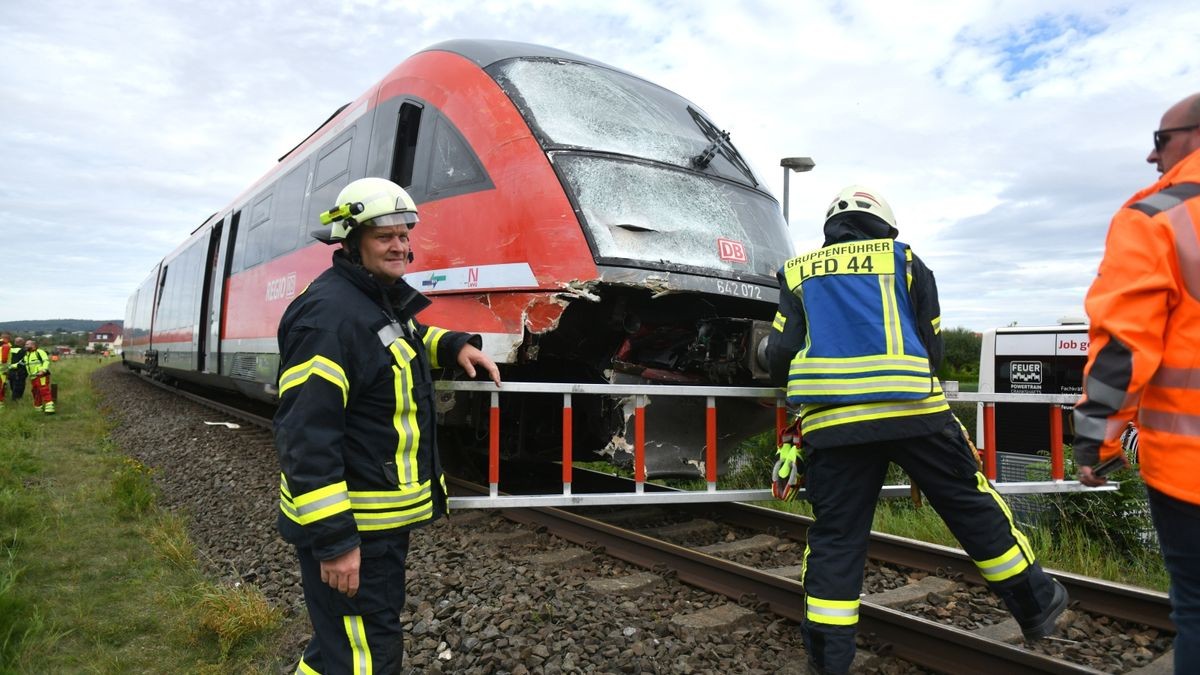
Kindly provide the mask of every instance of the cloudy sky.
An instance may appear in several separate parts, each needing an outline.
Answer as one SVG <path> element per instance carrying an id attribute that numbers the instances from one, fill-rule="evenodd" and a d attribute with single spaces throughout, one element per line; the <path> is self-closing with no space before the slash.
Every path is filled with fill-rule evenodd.
<path id="1" fill-rule="evenodd" d="M 380 0 L 171 0 L 0 2 L 0 214 L 5 252 L 0 265 L 0 320 L 123 318 L 126 299 L 156 262 L 343 104 L 355 98 L 411 53 L 451 38 L 495 38 L 542 44 L 591 57 L 670 88 L 703 107 L 740 148 L 772 192 L 782 198 L 781 156 L 812 156 L 817 168 L 791 177 L 790 216 L 797 247 L 819 246 L 821 215 L 837 189 L 854 182 L 869 185 L 888 198 L 897 214 L 901 235 L 934 270 L 941 290 L 944 326 L 980 329 L 1011 324 L 1040 325 L 1083 314 L 1082 299 L 1095 272 L 1109 218 L 1127 197 L 1158 178 L 1145 158 L 1164 109 L 1200 88 L 1200 4 L 1175 0 L 717 1 Z"/>

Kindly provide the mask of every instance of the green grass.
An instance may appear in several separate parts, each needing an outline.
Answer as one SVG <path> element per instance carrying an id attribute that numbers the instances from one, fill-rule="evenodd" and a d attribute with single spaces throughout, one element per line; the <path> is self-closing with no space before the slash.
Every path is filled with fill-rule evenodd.
<path id="1" fill-rule="evenodd" d="M 1110 492 L 1085 495 L 1067 494 L 1052 498 L 1061 514 L 1041 525 L 1021 525 L 1043 567 L 1164 591 L 1168 588 L 1169 579 L 1157 548 L 1128 543 L 1137 538 L 1129 532 L 1150 528 L 1148 519 L 1130 514 L 1131 492 L 1123 489 L 1121 493 Z M 872 530 L 957 548 L 962 548 L 935 511 L 925 501 L 918 509 L 910 499 L 881 499 L 874 515 Z M 718 489 L 769 489 L 768 478 L 775 459 L 774 434 L 769 433 L 747 442 L 731 465 L 736 467 L 718 480 Z M 803 501 L 787 503 L 773 500 L 759 505 L 812 517 L 811 505 Z M 680 489 L 703 490 L 707 486 L 703 480 L 688 481 L 662 481 Z M 894 465 L 887 480 L 888 484 L 908 484 L 908 478 Z M 1127 474 L 1115 477 L 1123 481 L 1133 481 Z M 1125 536 L 1114 541 L 1113 534 Z M 1119 520 L 1114 513 L 1125 513 Z"/>
<path id="2" fill-rule="evenodd" d="M 196 567 L 194 551 L 181 520 L 159 511 L 149 469 L 122 456 L 106 440 L 107 428 L 89 377 L 101 364 L 91 357 L 59 361 L 53 372 L 59 395 L 56 416 L 34 412 L 27 392 L 21 406 L 9 401 L 0 419 L 0 673 L 148 673 L 171 672 L 228 673 L 278 672 L 284 665 L 275 662 L 269 643 L 281 620 L 253 587 L 225 588 L 207 581 Z"/>

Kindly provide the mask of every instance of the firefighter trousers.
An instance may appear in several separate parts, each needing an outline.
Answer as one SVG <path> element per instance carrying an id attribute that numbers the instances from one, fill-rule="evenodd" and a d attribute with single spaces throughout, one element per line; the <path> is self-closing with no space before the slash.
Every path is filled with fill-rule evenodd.
<path id="1" fill-rule="evenodd" d="M 868 444 L 844 446 L 809 450 L 806 477 L 807 494 L 813 506 L 814 520 L 808 531 L 802 580 L 806 594 L 806 615 L 801 627 L 807 653 L 818 672 L 848 673 L 854 656 L 859 598 L 862 588 L 867 547 L 874 512 L 889 464 L 893 461 L 907 472 L 997 593 L 1020 622 L 1030 622 L 1053 603 L 1054 585 L 1036 562 L 1025 536 L 1018 531 L 1007 506 L 981 473 L 975 455 L 962 436 L 958 421 L 951 419 L 940 433 Z"/>
<path id="2" fill-rule="evenodd" d="M 23 396 L 25 387 L 26 375 L 24 369 L 19 369 L 13 368 L 8 373 L 9 385 L 12 392 L 12 397 L 14 401 L 20 400 Z"/>
<path id="3" fill-rule="evenodd" d="M 405 600 L 405 567 L 410 535 L 405 532 L 382 538 L 365 540 L 361 544 L 360 585 L 357 594 L 350 598 L 321 581 L 319 563 L 308 548 L 297 548 L 305 599 L 313 629 L 313 634 L 295 672 L 304 675 L 370 674 L 399 673 L 403 655 L 403 634 L 399 616 Z"/>
<path id="4" fill-rule="evenodd" d="M 52 403 L 51 377 L 49 371 L 38 375 L 29 376 L 29 384 L 33 400 L 34 407 L 41 409 L 48 403 Z"/>
<path id="5" fill-rule="evenodd" d="M 1147 486 L 1151 513 L 1170 580 L 1171 618 L 1177 629 L 1173 647 L 1174 655 L 1174 673 L 1200 673 L 1200 505 L 1180 500 Z"/>

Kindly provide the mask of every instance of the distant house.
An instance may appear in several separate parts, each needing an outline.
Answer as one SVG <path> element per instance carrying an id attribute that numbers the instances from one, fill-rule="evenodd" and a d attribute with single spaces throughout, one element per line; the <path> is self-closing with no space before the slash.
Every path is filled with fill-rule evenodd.
<path id="1" fill-rule="evenodd" d="M 102 325 L 88 335 L 88 344 L 87 349 L 94 352 L 107 351 L 112 351 L 120 348 L 122 341 L 122 330 L 120 326 L 114 323 L 109 322 Z"/>

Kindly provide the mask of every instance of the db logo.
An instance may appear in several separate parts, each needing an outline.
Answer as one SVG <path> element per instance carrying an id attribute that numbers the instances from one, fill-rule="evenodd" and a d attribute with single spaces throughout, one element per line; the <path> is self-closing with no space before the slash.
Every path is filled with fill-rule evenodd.
<path id="1" fill-rule="evenodd" d="M 724 261 L 744 263 L 748 261 L 744 245 L 740 242 L 723 238 L 717 238 L 719 258 Z"/>
<path id="2" fill-rule="evenodd" d="M 1010 382 L 1017 384 L 1042 384 L 1042 363 L 1037 361 L 1033 362 L 1028 362 L 1014 361 L 1010 363 Z"/>

